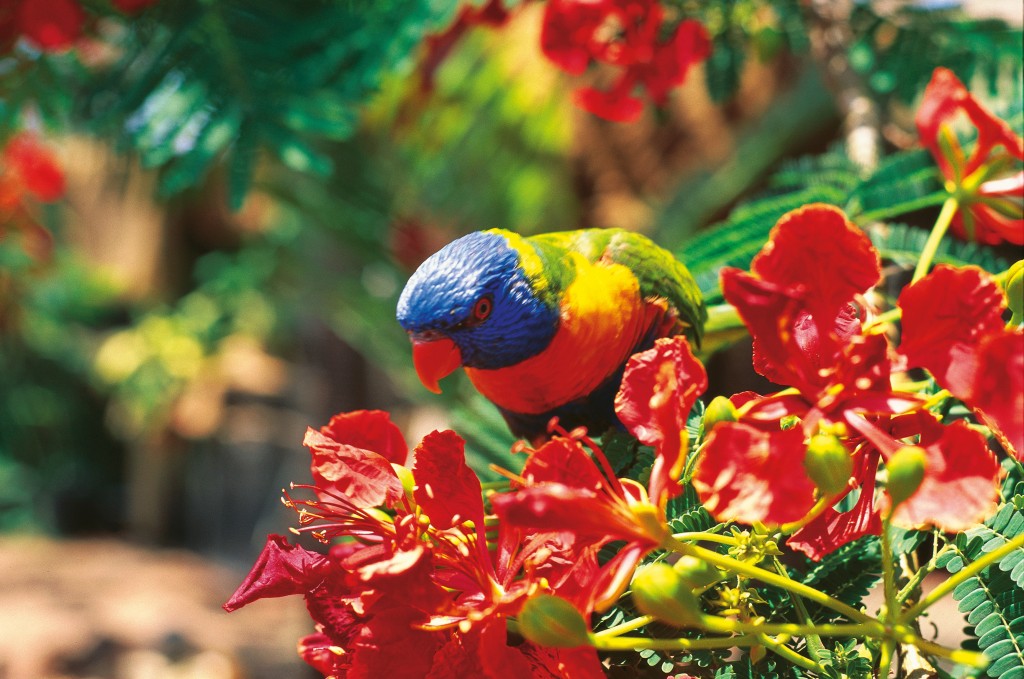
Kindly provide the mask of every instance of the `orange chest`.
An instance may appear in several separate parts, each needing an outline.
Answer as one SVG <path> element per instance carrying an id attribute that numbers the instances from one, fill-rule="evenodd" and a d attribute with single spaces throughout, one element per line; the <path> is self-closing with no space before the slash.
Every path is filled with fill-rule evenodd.
<path id="1" fill-rule="evenodd" d="M 645 302 L 640 296 L 638 283 L 632 273 L 620 265 L 596 265 L 585 262 L 578 264 L 576 278 L 563 296 L 559 329 L 546 350 L 513 366 L 494 370 L 465 368 L 474 386 L 487 398 L 503 409 L 522 414 L 540 414 L 589 394 L 620 368 L 664 309 L 661 305 Z"/>

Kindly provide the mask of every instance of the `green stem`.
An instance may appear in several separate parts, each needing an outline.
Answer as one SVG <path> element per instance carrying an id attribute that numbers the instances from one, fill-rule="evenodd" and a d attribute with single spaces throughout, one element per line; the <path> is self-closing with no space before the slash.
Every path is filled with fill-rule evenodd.
<path id="1" fill-rule="evenodd" d="M 673 538 L 680 541 L 705 541 L 718 543 L 733 546 L 738 543 L 735 537 L 705 532 L 683 532 L 671 535 Z"/>
<path id="2" fill-rule="evenodd" d="M 619 624 L 601 631 L 594 633 L 594 638 L 603 638 L 616 637 L 622 634 L 633 631 L 645 626 L 656 619 L 652 616 L 640 616 L 640 617 Z"/>
<path id="3" fill-rule="evenodd" d="M 898 620 L 899 610 L 896 595 L 896 576 L 894 566 L 891 538 L 891 524 L 888 516 L 882 520 L 881 543 L 881 554 L 883 573 L 883 582 L 885 606 L 885 610 L 883 618 L 888 625 Z"/>
<path id="4" fill-rule="evenodd" d="M 941 204 L 948 198 L 949 194 L 945 190 L 900 203 L 898 203 L 857 215 L 853 220 L 859 225 L 864 225 L 874 221 L 883 221 L 902 214 Z"/>
<path id="5" fill-rule="evenodd" d="M 984 653 L 960 649 L 952 649 L 915 637 L 911 643 L 921 651 L 930 655 L 946 658 L 955 663 L 971 666 L 977 668 L 984 668 L 989 664 L 990 660 Z"/>
<path id="6" fill-rule="evenodd" d="M 895 642 L 889 639 L 885 639 L 882 643 L 880 651 L 879 667 L 877 675 L 880 679 L 888 679 L 894 650 L 896 646 Z"/>
<path id="7" fill-rule="evenodd" d="M 997 549 L 985 554 L 975 561 L 962 569 L 939 585 L 914 606 L 900 616 L 901 621 L 912 621 L 922 614 L 926 609 L 951 592 L 959 585 L 974 576 L 988 566 L 996 562 L 1016 550 L 1024 547 L 1024 535 L 1020 535 Z"/>
<path id="8" fill-rule="evenodd" d="M 897 593 L 896 599 L 901 606 L 919 586 L 926 576 L 932 572 L 939 557 L 949 549 L 951 545 L 947 544 L 940 549 L 932 558 L 913 575 L 907 584 Z"/>
<path id="9" fill-rule="evenodd" d="M 818 674 L 825 674 L 825 670 L 821 665 L 791 649 L 783 643 L 779 642 L 767 635 L 761 634 L 758 638 L 762 645 L 786 660 L 793 664 Z"/>
<path id="10" fill-rule="evenodd" d="M 885 632 L 884 626 L 876 621 L 851 624 L 839 624 L 823 623 L 819 624 L 777 623 L 747 623 L 735 620 L 706 615 L 701 618 L 700 625 L 708 631 L 723 634 L 785 634 L 791 636 L 805 637 L 809 634 L 830 637 L 839 637 L 882 636 Z"/>
<path id="11" fill-rule="evenodd" d="M 790 593 L 789 597 L 800 617 L 800 621 L 804 624 L 813 626 L 814 622 L 809 613 L 801 598 Z M 818 657 L 819 651 L 824 650 L 824 646 L 821 641 L 820 637 L 817 633 L 813 632 L 806 635 L 806 641 L 808 650 L 813 657 Z M 777 573 L 788 580 L 792 580 L 785 567 L 777 557 L 773 556 L 773 565 Z"/>
<path id="12" fill-rule="evenodd" d="M 911 280 L 911 284 L 923 278 L 928 272 L 939 245 L 950 225 L 953 217 L 959 208 L 959 203 L 955 197 L 951 196 L 945 200 L 939 216 L 925 244 Z"/>
<path id="13" fill-rule="evenodd" d="M 614 651 L 626 651 L 650 649 L 659 650 L 728 649 L 738 647 L 757 645 L 761 642 L 757 635 L 749 635 L 734 637 L 730 637 L 695 639 L 682 638 L 666 639 L 655 639 L 644 637 L 600 637 L 591 634 L 591 643 L 597 650 Z"/>
<path id="14" fill-rule="evenodd" d="M 821 515 L 824 511 L 833 506 L 836 502 L 836 496 L 821 497 L 811 509 L 804 517 L 797 521 L 785 524 L 779 527 L 779 531 L 784 535 L 791 535 L 805 526 Z"/>
<path id="15" fill-rule="evenodd" d="M 710 333 L 741 328 L 746 328 L 736 308 L 730 304 L 726 303 L 708 307 L 708 319 L 705 325 L 705 333 Z"/>
<path id="16" fill-rule="evenodd" d="M 878 621 L 862 612 L 818 590 L 798 582 L 781 577 L 772 572 L 698 546 L 684 543 L 669 538 L 662 544 L 663 548 L 685 554 L 689 554 L 728 571 L 745 575 L 804 597 L 804 598 L 836 611 L 857 622 L 878 624 Z"/>

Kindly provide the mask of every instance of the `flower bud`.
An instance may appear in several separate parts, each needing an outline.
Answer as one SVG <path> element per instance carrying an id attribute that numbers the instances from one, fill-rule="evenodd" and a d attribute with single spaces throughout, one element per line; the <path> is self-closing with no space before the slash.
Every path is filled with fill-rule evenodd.
<path id="1" fill-rule="evenodd" d="M 734 422 L 738 420 L 738 411 L 729 399 L 723 396 L 716 396 L 708 405 L 705 410 L 703 421 L 703 430 L 705 435 L 711 432 L 715 425 L 721 422 Z"/>
<path id="2" fill-rule="evenodd" d="M 659 562 L 650 565 L 637 573 L 631 584 L 632 597 L 637 609 L 641 612 L 678 627 L 692 627 L 699 626 L 703 615 L 698 598 L 692 593 L 690 584 L 671 566 L 665 563 Z"/>
<path id="3" fill-rule="evenodd" d="M 684 555 L 673 564 L 674 569 L 685 583 L 692 589 L 704 587 L 720 581 L 724 578 L 724 574 L 714 566 L 703 560 L 690 555 Z"/>
<path id="4" fill-rule="evenodd" d="M 588 625 L 581 614 L 569 601 L 553 595 L 541 594 L 528 599 L 521 609 L 518 618 L 519 631 L 524 638 L 539 645 L 560 648 L 572 648 L 590 644 Z"/>
<path id="5" fill-rule="evenodd" d="M 1007 299 L 1007 304 L 1012 313 L 1010 325 L 1018 325 L 1024 322 L 1024 260 L 1018 260 L 1009 270 L 1003 280 L 1003 286 Z"/>
<path id="6" fill-rule="evenodd" d="M 804 461 L 805 470 L 822 494 L 826 496 L 831 496 L 839 493 L 847 487 L 853 468 L 851 456 L 838 438 L 829 434 L 817 434 L 812 437 L 808 446 Z"/>
<path id="7" fill-rule="evenodd" d="M 926 451 L 918 446 L 904 446 L 895 452 L 886 463 L 888 478 L 886 489 L 891 498 L 893 508 L 910 498 L 919 488 L 923 479 L 926 465 Z"/>

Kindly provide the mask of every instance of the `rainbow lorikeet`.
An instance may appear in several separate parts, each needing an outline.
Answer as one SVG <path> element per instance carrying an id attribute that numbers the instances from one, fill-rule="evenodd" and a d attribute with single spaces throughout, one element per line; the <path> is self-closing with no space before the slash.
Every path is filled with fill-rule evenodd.
<path id="1" fill-rule="evenodd" d="M 683 334 L 699 345 L 707 315 L 698 287 L 686 267 L 671 254 L 642 235 L 619 229 L 589 229 L 524 237 L 509 231 L 497 229 L 472 233 L 453 241 L 422 263 L 409 280 L 398 302 L 397 318 L 412 340 L 414 365 L 421 380 L 429 390 L 440 393 L 438 381 L 462 365 L 474 386 L 500 409 L 513 434 L 536 441 L 545 436 L 550 419 L 556 415 L 565 429 L 583 425 L 596 434 L 617 423 L 612 404 L 628 357 L 649 347 L 660 337 Z"/>

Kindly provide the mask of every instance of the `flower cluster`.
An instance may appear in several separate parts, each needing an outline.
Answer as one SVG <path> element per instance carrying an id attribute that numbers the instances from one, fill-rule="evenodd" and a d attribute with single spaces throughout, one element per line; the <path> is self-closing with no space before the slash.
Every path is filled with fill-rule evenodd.
<path id="1" fill-rule="evenodd" d="M 637 87 L 644 87 L 656 105 L 665 105 L 670 90 L 684 82 L 691 67 L 706 59 L 710 53 L 710 40 L 703 26 L 695 20 L 683 20 L 670 31 L 664 7 L 656 0 L 551 0 L 545 8 L 541 36 L 541 50 L 552 62 L 571 75 L 582 75 L 595 61 L 620 70 L 608 90 L 585 86 L 574 93 L 576 103 L 593 114 L 614 121 L 634 121 L 642 114 L 643 101 L 633 93 Z M 661 37 L 670 32 L 667 40 Z"/>
<path id="2" fill-rule="evenodd" d="M 299 533 L 307 533 L 331 547 L 325 556 L 272 534 L 251 573 L 224 607 L 230 611 L 264 597 L 302 594 L 318 631 L 299 642 L 305 660 L 329 677 L 361 676 L 603 677 L 594 649 L 571 639 L 567 649 L 506 640 L 506 621 L 519 619 L 527 602 L 553 594 L 576 611 L 576 620 L 611 605 L 623 592 L 640 560 L 666 539 L 665 502 L 681 490 L 677 481 L 688 445 L 678 432 L 707 379 L 683 338 L 675 338 L 631 359 L 618 405 L 634 430 L 658 446 L 659 456 L 647 485 L 615 477 L 600 448 L 581 431 L 560 431 L 536 450 L 523 449 L 529 455 L 510 492 L 490 495 L 491 515 L 486 512 L 479 481 L 465 463 L 463 441 L 452 431 L 430 433 L 410 454 L 400 433 L 383 411 L 360 411 L 337 415 L 321 430 L 308 430 L 304 442 L 312 454 L 313 485 L 292 487 L 314 492 L 316 499 L 299 499 L 286 492 L 284 503 L 299 513 Z M 614 540 L 626 543 L 608 563 L 598 564 L 597 551 Z M 661 439 L 661 427 L 675 428 L 671 436 Z"/>
<path id="3" fill-rule="evenodd" d="M 962 207 L 953 218 L 952 229 L 960 237 L 988 244 L 997 244 L 1004 241 L 1024 245 L 1024 170 L 1019 165 L 1024 158 L 1024 139 L 1014 133 L 1008 125 L 983 107 L 952 72 L 945 68 L 936 68 L 915 119 L 921 143 L 931 151 L 946 182 L 946 188 Z M 965 121 L 965 133 L 977 139 L 969 155 L 961 146 L 954 125 Z"/>
<path id="4" fill-rule="evenodd" d="M 596 115 L 615 122 L 630 122 L 639 118 L 644 108 L 642 99 L 634 93 L 639 88 L 645 89 L 656 105 L 665 106 L 670 90 L 684 83 L 691 67 L 705 60 L 710 55 L 711 45 L 707 32 L 697 20 L 686 20 L 673 24 L 668 17 L 666 9 L 656 0 L 549 0 L 544 9 L 540 40 L 541 51 L 557 67 L 573 76 L 583 75 L 592 64 L 602 64 L 618 71 L 608 90 L 590 86 L 578 88 L 574 94 L 575 104 Z M 489 0 L 481 7 L 465 6 L 448 29 L 425 40 L 425 55 L 420 67 L 421 89 L 432 91 L 435 71 L 464 34 L 474 26 L 501 27 L 511 16 L 501 0 Z"/>
<path id="5" fill-rule="evenodd" d="M 494 677 L 602 677 L 593 648 L 546 648 L 527 642 L 508 644 L 505 619 L 517 615 L 526 599 L 540 593 L 556 593 L 582 603 L 588 588 L 582 585 L 598 571 L 595 548 L 564 532 L 525 532 L 511 522 L 502 522 L 495 535 L 488 531 L 494 520 L 486 514 L 479 480 L 465 464 L 462 440 L 451 431 L 430 433 L 409 455 L 404 439 L 384 412 L 360 411 L 335 416 L 325 428 L 307 431 L 305 442 L 312 454 L 313 486 L 300 486 L 316 493 L 316 499 L 297 499 L 286 493 L 285 503 L 299 512 L 300 531 L 332 545 L 326 556 L 287 542 L 283 536 L 270 536 L 256 566 L 224 608 L 231 611 L 260 598 L 302 593 L 318 631 L 300 642 L 300 651 L 307 662 L 328 676 L 368 677 L 373 676 L 418 677 L 467 676 Z M 571 439 L 556 439 L 545 452 L 539 451 L 524 474 L 536 481 L 569 472 L 557 459 L 576 445 Z"/>
<path id="6" fill-rule="evenodd" d="M 82 35 L 87 21 L 86 12 L 76 0 L 15 0 L 0 7 L 0 52 L 6 52 L 19 37 L 24 36 L 35 48 L 45 52 L 61 52 L 71 48 Z M 123 14 L 134 14 L 153 4 L 157 0 L 112 0 L 112 5 Z"/>
<path id="7" fill-rule="evenodd" d="M 38 256 L 45 256 L 49 251 L 53 241 L 49 232 L 37 223 L 30 210 L 30 201 L 52 202 L 59 199 L 65 192 L 64 175 L 51 150 L 46 147 L 34 133 L 22 132 L 10 138 L 0 154 L 0 241 L 5 237 L 7 229 L 13 227 L 21 233 L 25 250 Z"/>
<path id="8" fill-rule="evenodd" d="M 721 275 L 724 295 L 737 309 L 754 340 L 754 368 L 768 380 L 790 387 L 769 395 L 742 393 L 731 397 L 735 417 L 713 425 L 693 480 L 707 508 L 719 519 L 780 526 L 799 522 L 788 544 L 817 559 L 859 536 L 880 532 L 882 517 L 906 527 L 934 526 L 947 531 L 961 530 L 990 514 L 997 505 L 1000 468 L 983 435 L 962 421 L 943 425 L 921 398 L 893 387 L 893 373 L 903 372 L 903 362 L 928 368 L 953 394 L 974 406 L 1016 453 L 1024 416 L 1019 385 L 1007 403 L 998 400 L 1005 390 L 990 388 L 997 364 L 1024 365 L 1024 334 L 1003 330 L 1001 316 L 1005 303 L 999 287 L 979 270 L 941 267 L 900 296 L 905 337 L 899 357 L 883 335 L 864 322 L 869 308 L 862 295 L 880 280 L 879 257 L 868 239 L 835 207 L 812 204 L 783 216 L 747 272 L 726 268 Z M 905 460 L 909 448 L 924 472 L 916 488 L 897 488 L 894 459 Z M 856 488 L 860 495 L 850 512 L 840 513 L 832 506 Z M 876 478 L 880 463 L 890 467 L 890 486 L 876 495 Z"/>

